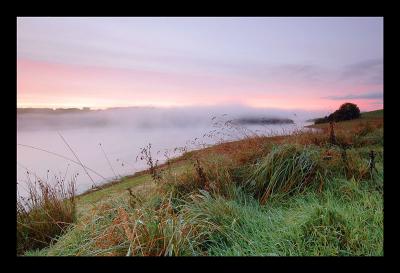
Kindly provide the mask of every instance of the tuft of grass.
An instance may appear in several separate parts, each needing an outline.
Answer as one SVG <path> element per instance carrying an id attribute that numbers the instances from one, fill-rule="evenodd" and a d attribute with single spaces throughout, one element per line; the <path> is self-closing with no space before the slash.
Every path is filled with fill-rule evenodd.
<path id="1" fill-rule="evenodd" d="M 35 183 L 27 183 L 29 193 L 27 197 L 19 196 L 17 200 L 17 254 L 20 255 L 29 250 L 41 249 L 47 246 L 60 235 L 66 231 L 69 225 L 76 220 L 75 213 L 75 181 L 73 180 L 69 183 L 65 184 L 64 180 L 60 178 L 55 185 L 39 180 Z"/>
<path id="2" fill-rule="evenodd" d="M 299 145 L 291 144 L 285 144 L 283 145 L 275 146 L 270 153 L 257 164 L 254 167 L 246 184 L 251 190 L 260 200 L 261 204 L 265 204 L 269 197 L 275 193 L 284 193 L 288 194 L 296 191 L 298 192 L 304 189 L 307 185 L 311 184 L 315 181 L 318 174 L 317 163 L 318 151 L 312 146 L 303 147 Z"/>

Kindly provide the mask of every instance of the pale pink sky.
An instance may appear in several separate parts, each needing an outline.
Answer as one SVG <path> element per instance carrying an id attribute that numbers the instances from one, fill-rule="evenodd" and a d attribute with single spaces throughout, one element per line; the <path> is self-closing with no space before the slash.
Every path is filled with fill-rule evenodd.
<path id="1" fill-rule="evenodd" d="M 377 18 L 67 18 L 18 18 L 17 79 L 17 107 L 84 107 L 101 108 L 121 106 L 172 106 L 238 104 L 254 107 L 269 108 L 320 110 L 334 110 L 346 101 L 354 102 L 364 111 L 383 108 L 383 18 Z"/>

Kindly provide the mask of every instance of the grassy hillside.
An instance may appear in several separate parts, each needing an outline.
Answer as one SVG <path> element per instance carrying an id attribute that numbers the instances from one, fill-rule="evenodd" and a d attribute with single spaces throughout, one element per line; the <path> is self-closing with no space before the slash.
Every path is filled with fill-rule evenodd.
<path id="1" fill-rule="evenodd" d="M 383 255 L 383 110 L 362 114 L 362 118 L 335 124 L 336 144 L 331 144 L 325 123 L 311 126 L 322 129 L 314 132 L 298 132 L 289 136 L 269 137 L 255 136 L 238 141 L 225 143 L 201 150 L 187 153 L 160 168 L 130 177 L 97 191 L 87 193 L 76 198 L 77 220 L 46 249 L 27 251 L 25 255 L 189 255 L 228 255 L 286 256 L 331 255 Z M 370 169 L 370 154 L 371 149 L 375 152 L 375 169 Z"/>
<path id="2" fill-rule="evenodd" d="M 379 110 L 378 110 L 367 112 L 361 113 L 361 118 L 365 119 L 378 118 L 376 119 L 383 118 L 383 109 Z"/>

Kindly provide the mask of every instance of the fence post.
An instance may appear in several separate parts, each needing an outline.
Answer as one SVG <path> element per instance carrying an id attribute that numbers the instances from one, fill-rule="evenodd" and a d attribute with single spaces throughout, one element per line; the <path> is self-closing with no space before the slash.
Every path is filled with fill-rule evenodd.
<path id="1" fill-rule="evenodd" d="M 334 130 L 334 122 L 332 121 L 330 121 L 330 140 L 331 144 L 337 144 L 336 138 Z"/>
<path id="2" fill-rule="evenodd" d="M 369 154 L 370 159 L 369 164 L 369 166 L 371 174 L 372 174 L 372 172 L 374 169 L 377 173 L 377 170 L 375 164 L 375 159 L 376 155 L 374 151 L 372 149 Z"/>

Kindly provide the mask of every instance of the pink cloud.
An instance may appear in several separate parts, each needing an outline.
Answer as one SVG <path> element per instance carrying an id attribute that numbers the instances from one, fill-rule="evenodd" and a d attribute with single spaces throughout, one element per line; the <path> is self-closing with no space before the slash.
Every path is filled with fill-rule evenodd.
<path id="1" fill-rule="evenodd" d="M 349 86 L 345 88 L 332 86 L 295 85 L 283 81 L 278 83 L 251 79 L 244 77 L 237 76 L 164 72 L 159 71 L 71 65 L 35 61 L 27 59 L 18 59 L 17 64 L 17 100 L 19 106 L 80 107 L 84 106 L 95 107 L 129 106 L 140 105 L 170 106 L 187 105 L 210 105 L 236 103 L 257 107 L 317 109 L 326 109 L 333 110 L 340 106 L 340 101 L 321 98 L 321 94 L 339 94 L 338 90 L 351 90 L 355 93 L 362 93 L 376 86 Z M 351 100 L 360 104 L 361 108 L 368 110 L 372 108 L 371 101 L 361 100 Z"/>

